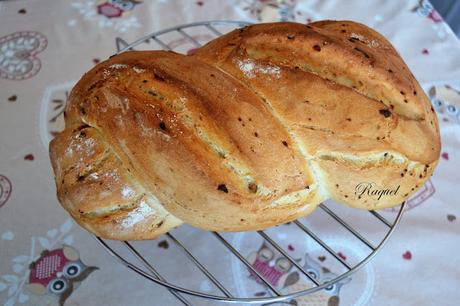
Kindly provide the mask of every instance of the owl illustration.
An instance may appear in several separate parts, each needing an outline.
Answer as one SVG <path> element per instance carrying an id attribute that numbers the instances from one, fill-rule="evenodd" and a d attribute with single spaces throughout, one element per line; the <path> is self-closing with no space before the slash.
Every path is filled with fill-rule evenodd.
<path id="1" fill-rule="evenodd" d="M 338 306 L 340 300 L 339 295 L 341 287 L 345 284 L 351 281 L 351 278 L 346 278 L 318 292 L 296 299 L 296 305 L 301 306 Z M 309 275 L 321 284 L 325 283 L 337 277 L 338 275 L 332 272 L 327 268 L 323 266 L 318 262 L 314 260 L 307 254 L 305 254 L 303 266 L 304 270 L 308 272 Z M 312 283 L 308 280 L 294 275 L 293 273 L 300 273 L 296 271 L 291 273 L 286 279 L 285 287 L 288 292 L 296 292 L 312 286 Z M 290 281 L 290 279 L 299 279 L 296 282 Z"/>
<path id="2" fill-rule="evenodd" d="M 258 273 L 262 275 L 268 282 L 283 293 L 297 292 L 312 287 L 313 283 L 300 272 L 294 268 L 291 262 L 275 249 L 263 242 L 258 251 L 249 255 L 248 260 Z M 346 278 L 318 292 L 309 295 L 285 302 L 280 302 L 264 304 L 263 306 L 274 305 L 319 306 L 335 306 L 339 305 L 339 295 L 341 287 L 345 284 L 349 282 L 352 278 Z M 337 277 L 337 275 L 310 257 L 308 253 L 304 255 L 302 266 L 307 273 L 321 284 L 329 281 Z M 250 277 L 259 283 L 263 284 L 261 280 L 250 270 Z M 298 259 L 297 262 L 301 263 L 303 259 Z"/>
<path id="3" fill-rule="evenodd" d="M 460 123 L 460 90 L 457 89 L 447 84 L 443 84 L 445 85 L 431 86 L 428 92 L 429 97 L 433 105 L 436 109 L 438 116 L 444 121 L 448 121 L 452 120 L 455 122 Z"/>
<path id="4" fill-rule="evenodd" d="M 258 19 L 258 21 L 264 22 L 277 20 L 286 21 L 295 19 L 295 8 L 297 4 L 297 0 L 251 0 L 247 2 L 248 6 L 244 10 L 249 10 L 252 15 Z"/>
<path id="5" fill-rule="evenodd" d="M 97 267 L 87 266 L 81 261 L 78 251 L 70 246 L 65 245 L 61 248 L 49 251 L 44 250 L 38 259 L 30 264 L 29 282 L 27 286 L 30 291 L 38 295 L 49 294 L 58 298 L 60 306 L 64 305 L 64 303 L 74 290 L 85 279 L 94 271 L 98 269 Z"/>
<path id="6" fill-rule="evenodd" d="M 259 273 L 272 285 L 276 287 L 280 284 L 283 284 L 288 273 L 292 269 L 292 264 L 289 260 L 282 256 L 274 249 L 270 247 L 264 242 L 257 252 L 255 252 L 249 255 L 248 260 L 258 273 Z M 258 278 L 254 272 L 250 271 L 251 275 L 257 282 L 262 283 L 262 281 Z"/>
<path id="7" fill-rule="evenodd" d="M 434 8 L 430 2 L 426 0 L 419 0 L 418 5 L 413 8 L 411 11 L 416 12 L 422 16 L 426 17 L 430 19 L 435 23 L 439 23 L 443 21 L 443 20 L 441 16 Z"/>
<path id="8" fill-rule="evenodd" d="M 139 0 L 107 0 L 97 6 L 97 10 L 98 14 L 106 16 L 108 18 L 115 18 L 122 17 L 126 13 L 133 10 L 136 5 L 142 2 Z"/>

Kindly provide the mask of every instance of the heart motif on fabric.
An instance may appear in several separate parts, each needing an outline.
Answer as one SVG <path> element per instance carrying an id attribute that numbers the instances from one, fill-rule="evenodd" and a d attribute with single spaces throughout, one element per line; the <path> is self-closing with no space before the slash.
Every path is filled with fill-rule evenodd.
<path id="1" fill-rule="evenodd" d="M 24 156 L 24 160 L 33 161 L 34 159 L 34 158 L 33 154 L 28 154 Z"/>
<path id="2" fill-rule="evenodd" d="M 0 38 L 0 78 L 14 80 L 22 80 L 27 79 L 37 74 L 41 67 L 41 62 L 37 55 L 45 49 L 47 45 L 47 40 L 45 36 L 38 32 L 29 31 L 25 32 L 16 32 Z"/>
<path id="3" fill-rule="evenodd" d="M 412 253 L 410 251 L 406 251 L 402 256 L 405 260 L 411 260 L 412 258 Z"/>

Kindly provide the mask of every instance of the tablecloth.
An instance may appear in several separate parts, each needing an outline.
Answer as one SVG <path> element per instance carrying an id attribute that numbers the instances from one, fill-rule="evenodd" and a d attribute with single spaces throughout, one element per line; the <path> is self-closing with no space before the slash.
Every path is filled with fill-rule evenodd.
<path id="1" fill-rule="evenodd" d="M 442 141 L 441 159 L 433 177 L 410 201 L 399 227 L 379 255 L 361 270 L 336 286 L 334 292 L 289 302 L 301 305 L 458 305 L 460 298 L 460 210 L 458 188 L 460 181 L 460 42 L 428 1 L 337 1 L 251 0 L 229 1 L 207 0 L 198 1 L 84 0 L 54 1 L 50 0 L 0 1 L 0 305 L 182 305 L 167 290 L 144 279 L 114 261 L 87 232 L 78 227 L 58 204 L 48 154 L 48 142 L 63 126 L 62 112 L 69 90 L 84 72 L 116 51 L 116 39 L 131 42 L 146 34 L 177 25 L 206 20 L 235 20 L 253 22 L 292 20 L 303 23 L 324 19 L 345 19 L 361 22 L 378 30 L 392 42 L 428 94 L 439 115 Z M 258 297 L 266 294 L 247 270 L 235 268 L 232 260 L 217 257 L 218 251 L 207 249 L 207 240 L 189 227 L 183 227 L 192 242 L 190 247 L 197 255 L 212 258 L 211 263 L 218 266 L 231 289 L 240 294 L 248 294 L 247 290 L 259 290 Z M 293 234 L 279 237 L 292 253 L 326 278 L 334 275 L 328 255 L 301 247 Z M 150 244 L 153 261 L 164 270 L 189 283 L 187 271 L 176 270 L 171 243 L 164 237 Z M 246 248 L 248 258 L 265 246 L 249 234 L 238 234 L 232 242 Z M 51 288 L 53 272 L 48 267 L 65 265 L 66 270 L 57 275 L 62 278 L 79 275 L 67 284 L 57 283 Z M 360 249 L 335 239 L 341 256 L 350 258 L 359 255 Z M 213 301 L 193 299 L 193 305 L 218 305 Z M 203 291 L 209 290 L 207 282 L 197 282 L 196 287 Z M 166 41 L 171 46 L 181 44 L 181 40 Z M 291 277 L 288 284 L 294 286 L 300 281 Z"/>

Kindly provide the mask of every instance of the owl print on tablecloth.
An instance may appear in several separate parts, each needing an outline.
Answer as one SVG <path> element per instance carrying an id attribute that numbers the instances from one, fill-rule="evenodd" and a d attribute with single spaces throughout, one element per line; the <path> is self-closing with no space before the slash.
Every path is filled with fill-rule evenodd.
<path id="1" fill-rule="evenodd" d="M 451 31 L 447 25 L 444 21 L 442 17 L 428 0 L 419 0 L 417 6 L 413 7 L 411 11 L 426 19 L 429 24 L 431 28 L 436 34 L 441 41 L 445 40 L 448 36 L 448 32 Z M 432 44 L 434 42 L 430 40 Z"/>
<path id="2" fill-rule="evenodd" d="M 298 0 L 246 0 L 244 10 L 249 11 L 252 16 L 257 18 L 258 22 L 264 22 L 276 20 L 285 21 L 291 21 L 295 20 L 295 10 Z"/>
<path id="3" fill-rule="evenodd" d="M 428 90 L 428 95 L 437 114 L 440 121 L 453 123 L 454 124 L 460 124 L 460 83 L 454 84 L 442 84 L 435 86 L 430 86 Z"/>
<path id="4" fill-rule="evenodd" d="M 78 28 L 79 23 L 91 22 L 94 26 L 101 28 L 109 28 L 117 32 L 124 33 L 133 28 L 141 28 L 135 8 L 143 2 L 139 0 L 72 0 L 70 4 L 73 9 L 77 10 L 80 16 L 70 16 L 67 25 L 70 27 Z"/>
<path id="5" fill-rule="evenodd" d="M 292 267 L 291 262 L 284 257 L 280 256 L 276 256 L 280 253 L 277 253 L 264 242 L 257 252 L 254 253 L 249 256 L 248 260 L 256 270 L 258 272 L 268 281 L 274 286 L 277 287 L 284 283 L 288 274 Z M 257 282 L 262 283 L 262 282 L 251 270 L 251 275 Z"/>
<path id="6" fill-rule="evenodd" d="M 48 294 L 54 296 L 58 299 L 60 306 L 62 306 L 67 299 L 78 286 L 94 271 L 99 268 L 85 265 L 80 259 L 78 251 L 72 247 L 65 245 L 61 248 L 49 251 L 44 249 L 39 258 L 30 264 L 29 282 L 27 286 L 30 291 L 38 295 L 43 295 Z"/>
<path id="7" fill-rule="evenodd" d="M 441 16 L 432 5 L 429 1 L 425 0 L 419 0 L 418 4 L 413 8 L 412 7 L 412 12 L 416 12 L 420 15 L 424 17 L 426 17 L 433 21 L 435 23 L 439 23 L 443 21 L 442 17 Z"/>
<path id="8" fill-rule="evenodd" d="M 108 18 L 116 18 L 121 17 L 128 12 L 134 9 L 136 5 L 142 2 L 138 0 L 107 0 L 96 6 L 98 14 L 106 16 Z"/>
<path id="9" fill-rule="evenodd" d="M 280 253 L 269 245 L 264 242 L 258 251 L 249 255 L 248 260 L 258 273 L 262 275 L 268 282 L 283 293 L 288 293 L 300 291 L 312 287 L 312 282 L 308 280 L 305 276 L 294 267 L 291 262 Z M 339 295 L 341 287 L 345 284 L 349 282 L 352 278 L 347 278 L 318 292 L 286 302 L 278 303 L 270 303 L 266 305 L 286 305 L 309 306 L 334 306 L 339 305 Z M 308 274 L 320 283 L 325 283 L 337 277 L 337 275 L 314 260 L 306 253 L 303 259 L 296 259 Z M 261 284 L 263 284 L 261 280 L 251 271 L 249 271 L 252 279 Z"/>

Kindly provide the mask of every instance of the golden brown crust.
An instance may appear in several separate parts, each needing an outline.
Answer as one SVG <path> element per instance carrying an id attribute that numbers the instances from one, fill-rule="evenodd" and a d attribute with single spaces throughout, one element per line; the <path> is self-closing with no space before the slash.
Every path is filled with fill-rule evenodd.
<path id="1" fill-rule="evenodd" d="M 234 31 L 209 43 L 197 51 L 193 56 L 217 66 L 245 84 L 265 100 L 273 112 L 290 132 L 316 172 L 316 177 L 325 191 L 336 201 L 360 208 L 377 209 L 397 205 L 418 189 L 433 172 L 440 154 L 440 140 L 437 118 L 429 100 L 397 52 L 383 36 L 364 25 L 348 21 L 320 21 L 306 26 L 292 23 L 261 24 Z M 400 186 L 396 194 L 383 199 L 362 196 L 354 189 L 361 183 L 371 183 L 374 189 L 394 189 Z"/>
<path id="2" fill-rule="evenodd" d="M 358 208 L 375 209 L 397 205 L 422 185 L 432 172 L 439 157 L 439 134 L 436 117 L 427 98 L 393 47 L 380 35 L 365 26 L 351 22 L 324 21 L 307 26 L 290 23 L 261 24 L 234 31 L 208 44 L 191 57 L 163 51 L 124 52 L 98 65 L 81 79 L 72 91 L 66 111 L 66 129 L 51 142 L 50 151 L 60 202 L 83 227 L 103 237 L 115 239 L 151 239 L 184 222 L 209 230 L 232 231 L 261 229 L 296 219 L 309 213 L 327 197 Z M 355 186 L 367 182 L 374 187 L 399 188 L 394 196 L 381 199 L 360 195 Z"/>
<path id="3" fill-rule="evenodd" d="M 76 129 L 68 128 L 54 139 L 50 146 L 50 155 L 55 174 L 59 200 L 64 207 L 79 224 L 90 231 L 105 238 L 129 240 L 144 239 L 151 239 L 183 223 L 163 209 L 154 195 L 147 191 L 137 183 L 130 172 L 104 140 L 102 136 L 95 128 L 84 125 Z"/>

